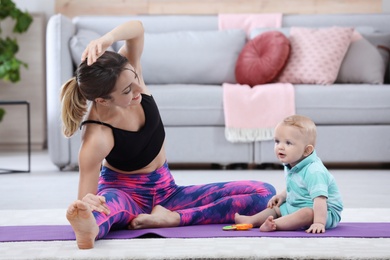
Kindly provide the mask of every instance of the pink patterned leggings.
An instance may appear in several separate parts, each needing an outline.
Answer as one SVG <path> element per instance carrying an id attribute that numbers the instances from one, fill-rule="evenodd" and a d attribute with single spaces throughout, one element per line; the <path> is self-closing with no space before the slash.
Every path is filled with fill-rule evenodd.
<path id="1" fill-rule="evenodd" d="M 99 181 L 98 194 L 104 196 L 111 213 L 108 215 L 94 211 L 93 213 L 99 227 L 99 233 L 97 238 L 102 238 L 108 233 L 110 229 L 126 229 L 131 220 L 141 213 L 151 213 L 154 206 L 160 205 L 172 211 L 178 212 L 181 217 L 180 225 L 188 225 L 226 223 L 234 223 L 234 213 L 252 215 L 266 208 L 268 200 L 275 194 L 275 188 L 270 184 L 257 181 L 241 181 L 214 183 L 201 185 L 181 186 L 177 186 L 166 162 L 164 165 L 155 171 L 148 174 L 121 174 L 104 167 L 102 169 Z"/>

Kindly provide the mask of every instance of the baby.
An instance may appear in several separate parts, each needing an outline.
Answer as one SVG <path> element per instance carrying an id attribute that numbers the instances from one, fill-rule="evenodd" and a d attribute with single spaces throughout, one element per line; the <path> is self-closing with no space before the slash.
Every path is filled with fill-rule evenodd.
<path id="1" fill-rule="evenodd" d="M 343 205 L 340 193 L 334 178 L 329 172 L 315 152 L 316 134 L 316 127 L 313 121 L 307 117 L 299 115 L 294 115 L 286 118 L 276 126 L 275 130 L 274 139 L 275 143 L 274 150 L 277 157 L 284 165 L 286 184 L 286 189 L 272 197 L 269 201 L 266 209 L 254 215 L 250 216 L 235 214 L 235 224 L 247 223 L 256 226 L 260 226 L 260 231 L 266 232 L 279 230 L 290 231 L 288 230 L 306 229 L 306 233 L 323 233 L 327 229 L 335 228 L 341 220 L 341 213 L 343 209 Z"/>

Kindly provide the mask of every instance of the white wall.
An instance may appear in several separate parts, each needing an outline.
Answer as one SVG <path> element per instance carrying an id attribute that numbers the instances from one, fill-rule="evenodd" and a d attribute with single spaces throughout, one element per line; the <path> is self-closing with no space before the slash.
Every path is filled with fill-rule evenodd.
<path id="1" fill-rule="evenodd" d="M 41 12 L 45 13 L 47 19 L 54 14 L 55 4 L 55 0 L 14 0 L 15 4 L 22 10 L 26 10 L 30 12 Z M 383 12 L 386 13 L 390 13 L 390 0 L 382 0 L 382 4 Z"/>
<path id="2" fill-rule="evenodd" d="M 40 13 L 44 13 L 47 19 L 54 14 L 55 6 L 55 0 L 13 0 L 17 7 L 23 11 L 34 12 Z"/>
<path id="3" fill-rule="evenodd" d="M 382 7 L 383 13 L 390 13 L 390 0 L 382 0 Z"/>

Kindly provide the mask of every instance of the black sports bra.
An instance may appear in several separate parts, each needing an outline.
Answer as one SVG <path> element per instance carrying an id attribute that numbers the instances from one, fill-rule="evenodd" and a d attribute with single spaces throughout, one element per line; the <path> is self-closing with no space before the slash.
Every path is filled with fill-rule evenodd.
<path id="1" fill-rule="evenodd" d="M 110 152 L 105 158 L 109 164 L 118 169 L 124 171 L 132 171 L 140 169 L 148 165 L 159 153 L 162 147 L 165 137 L 165 132 L 158 108 L 152 96 L 142 94 L 142 99 L 141 103 L 145 116 L 145 125 L 138 131 L 130 131 L 117 128 L 109 124 L 93 120 L 87 120 L 82 122 L 80 128 L 85 124 L 92 123 L 100 124 L 111 128 L 114 139 L 114 146 Z"/>

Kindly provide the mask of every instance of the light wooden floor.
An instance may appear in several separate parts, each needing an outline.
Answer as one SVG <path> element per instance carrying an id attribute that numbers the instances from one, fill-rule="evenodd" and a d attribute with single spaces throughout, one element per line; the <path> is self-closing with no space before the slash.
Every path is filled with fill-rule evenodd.
<path id="1" fill-rule="evenodd" d="M 31 165 L 32 173 L 0 173 L 0 189 L 2 196 L 0 196 L 0 209 L 52 209 L 65 208 L 77 197 L 78 172 L 74 171 L 61 172 L 51 163 L 47 151 L 35 151 L 32 155 Z M 390 181 L 390 169 L 331 169 L 330 171 L 335 177 L 343 196 L 344 204 L 346 208 L 390 208 L 390 191 L 389 187 Z M 241 169 L 237 170 L 185 170 L 173 169 L 172 173 L 176 179 L 176 183 L 182 185 L 198 184 L 203 183 L 249 179 L 259 180 L 273 184 L 278 191 L 284 188 L 284 179 L 282 170 L 261 170 L 255 169 L 245 170 Z M 25 153 L 21 153 L 8 154 L 0 153 L 0 168 L 25 168 L 27 161 Z"/>

